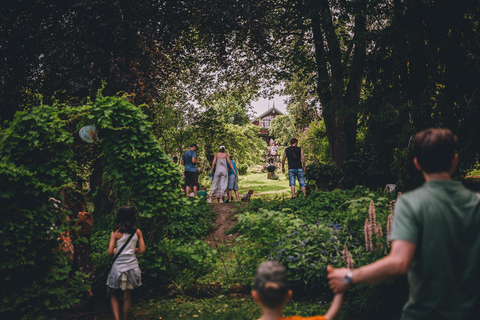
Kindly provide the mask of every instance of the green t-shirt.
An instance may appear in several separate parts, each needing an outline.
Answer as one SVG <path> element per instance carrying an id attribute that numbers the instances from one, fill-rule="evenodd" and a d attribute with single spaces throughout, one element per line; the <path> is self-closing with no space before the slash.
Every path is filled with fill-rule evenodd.
<path id="1" fill-rule="evenodd" d="M 402 320 L 413 319 L 476 319 L 480 310 L 480 198 L 474 193 L 463 187 L 462 182 L 445 180 L 434 180 L 426 183 L 420 187 L 399 197 L 396 204 L 390 240 L 402 239 L 416 244 L 416 250 L 408 276 L 410 291 L 409 299 L 403 309 Z"/>
<path id="2" fill-rule="evenodd" d="M 200 197 L 204 198 L 205 199 L 207 198 L 208 194 L 206 191 L 202 190 L 200 190 L 199 192 L 198 190 L 197 196 Z"/>

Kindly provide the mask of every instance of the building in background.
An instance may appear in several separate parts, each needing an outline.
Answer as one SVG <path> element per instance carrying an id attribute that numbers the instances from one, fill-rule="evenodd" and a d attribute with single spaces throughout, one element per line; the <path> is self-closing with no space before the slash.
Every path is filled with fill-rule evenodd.
<path id="1" fill-rule="evenodd" d="M 259 126 L 258 135 L 260 137 L 268 144 L 270 143 L 270 139 L 274 139 L 274 137 L 270 134 L 269 129 L 271 120 L 277 116 L 279 115 L 283 115 L 283 113 L 274 106 L 273 107 L 269 109 L 258 117 L 251 121 L 251 123 L 257 126 Z"/>

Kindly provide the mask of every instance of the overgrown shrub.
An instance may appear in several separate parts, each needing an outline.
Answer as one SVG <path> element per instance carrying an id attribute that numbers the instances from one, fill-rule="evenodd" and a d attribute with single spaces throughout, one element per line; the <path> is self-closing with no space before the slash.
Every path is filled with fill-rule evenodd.
<path id="1" fill-rule="evenodd" d="M 303 133 L 299 139 L 299 146 L 303 149 L 305 157 L 307 164 L 315 163 L 328 162 L 330 159 L 329 143 L 327 138 L 325 125 L 323 120 L 315 120 L 305 129 Z"/>
<path id="2" fill-rule="evenodd" d="M 238 174 L 241 175 L 245 175 L 247 174 L 248 166 L 247 164 L 238 164 L 237 166 Z"/>
<path id="3" fill-rule="evenodd" d="M 84 282 L 84 276 L 78 273 L 70 275 L 71 267 L 68 263 L 67 255 L 59 250 L 61 234 L 66 231 L 62 224 L 65 220 L 65 214 L 55 208 L 48 198 L 57 196 L 60 186 L 68 181 L 67 177 L 71 169 L 71 152 L 70 147 L 72 139 L 64 129 L 64 123 L 60 120 L 57 108 L 48 106 L 34 107 L 29 114 L 17 113 L 9 128 L 4 132 L 0 145 L 0 189 L 2 201 L 0 212 L 2 220 L 0 227 L 0 242 L 4 248 L 0 260 L 0 271 L 2 275 L 2 285 L 0 291 L 0 313 L 2 319 L 49 319 L 55 317 L 58 311 L 68 307 L 79 301 L 80 293 L 88 289 Z"/>
<path id="4" fill-rule="evenodd" d="M 179 210 L 172 213 L 166 227 L 168 238 L 177 239 L 186 241 L 204 238 L 209 230 L 213 227 L 214 214 L 210 206 L 207 205 L 204 199 L 200 199 L 196 198 L 189 206 L 186 206 Z"/>
<path id="5" fill-rule="evenodd" d="M 211 271 L 216 261 L 216 250 L 212 249 L 203 241 L 199 240 L 195 240 L 187 242 L 164 238 L 158 245 L 158 249 L 155 261 L 158 267 L 145 274 L 146 278 L 151 283 L 172 283 L 179 286 L 183 289 L 194 283 L 196 279 Z"/>
<path id="6" fill-rule="evenodd" d="M 345 266 L 341 256 L 345 244 L 352 257 L 356 266 L 368 264 L 385 255 L 388 252 L 385 239 L 379 241 L 382 247 L 377 247 L 371 252 L 367 252 L 365 245 L 365 238 L 363 230 L 372 200 L 376 208 L 376 220 L 382 227 L 385 235 L 389 209 L 388 204 L 390 199 L 381 191 L 373 192 L 363 187 L 358 187 L 352 190 L 337 190 L 333 192 L 315 192 L 308 197 L 287 201 L 274 200 L 267 202 L 260 199 L 254 199 L 238 216 L 238 223 L 232 230 L 241 234 L 238 241 L 247 240 L 254 245 L 248 246 L 247 241 L 242 241 L 242 259 L 255 266 L 264 258 L 277 259 L 289 267 L 290 278 L 298 285 L 303 286 L 308 282 L 310 290 L 314 290 L 314 286 L 326 287 L 325 268 L 329 263 L 337 267 Z"/>
<path id="7" fill-rule="evenodd" d="M 306 181 L 314 181 L 318 190 L 332 190 L 337 187 L 344 173 L 336 166 L 332 164 L 316 163 L 312 163 L 306 167 L 305 176 Z"/>

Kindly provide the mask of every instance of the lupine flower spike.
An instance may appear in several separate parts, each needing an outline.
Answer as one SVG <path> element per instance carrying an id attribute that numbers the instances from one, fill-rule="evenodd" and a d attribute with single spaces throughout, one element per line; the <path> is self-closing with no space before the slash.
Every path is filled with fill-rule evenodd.
<path id="1" fill-rule="evenodd" d="M 345 243 L 343 250 L 343 261 L 347 266 L 349 269 L 353 269 L 354 267 L 353 259 L 347 248 L 346 244 Z"/>
<path id="2" fill-rule="evenodd" d="M 373 251 L 372 238 L 372 231 L 371 226 L 369 222 L 369 219 L 366 219 L 364 228 L 365 240 L 366 250 L 369 252 Z"/>

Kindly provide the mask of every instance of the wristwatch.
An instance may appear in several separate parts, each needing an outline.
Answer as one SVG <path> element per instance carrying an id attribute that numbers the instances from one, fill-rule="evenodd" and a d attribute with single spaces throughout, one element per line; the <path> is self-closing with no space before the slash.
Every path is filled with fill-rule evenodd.
<path id="1" fill-rule="evenodd" d="M 350 286 L 354 285 L 353 284 L 352 278 L 353 274 L 353 270 L 350 270 L 344 278 L 344 283 Z"/>

